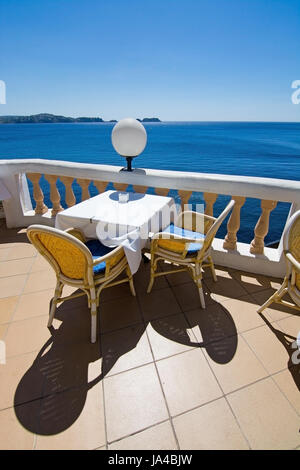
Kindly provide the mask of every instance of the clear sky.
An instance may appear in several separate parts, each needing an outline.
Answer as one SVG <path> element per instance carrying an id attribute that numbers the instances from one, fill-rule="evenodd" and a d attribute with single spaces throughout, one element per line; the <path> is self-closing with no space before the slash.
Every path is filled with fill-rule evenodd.
<path id="1" fill-rule="evenodd" d="M 105 119 L 118 119 L 129 116 L 136 117 L 157 116 L 164 120 L 220 120 L 300 121 L 300 105 L 291 104 L 292 82 L 300 79 L 300 0 L 0 0 L 0 79 L 5 81 L 7 89 L 7 104 L 0 105 L 0 114 L 32 114 L 43 112 L 73 116 L 99 116 Z"/>

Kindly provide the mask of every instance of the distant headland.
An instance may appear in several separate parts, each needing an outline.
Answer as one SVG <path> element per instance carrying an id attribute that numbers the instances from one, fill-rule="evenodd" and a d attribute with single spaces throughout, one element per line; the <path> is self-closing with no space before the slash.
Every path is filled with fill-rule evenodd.
<path id="1" fill-rule="evenodd" d="M 101 123 L 109 122 L 112 123 L 117 122 L 117 120 L 104 121 L 101 117 L 81 117 L 75 118 L 56 115 L 45 113 L 40 114 L 25 116 L 18 116 L 12 115 L 4 116 L 0 116 L 0 124 L 6 124 L 15 123 L 19 124 L 28 123 L 94 123 L 92 122 Z M 143 120 L 139 119 L 137 120 L 144 123 L 151 122 L 162 122 L 157 118 L 145 118 Z"/>

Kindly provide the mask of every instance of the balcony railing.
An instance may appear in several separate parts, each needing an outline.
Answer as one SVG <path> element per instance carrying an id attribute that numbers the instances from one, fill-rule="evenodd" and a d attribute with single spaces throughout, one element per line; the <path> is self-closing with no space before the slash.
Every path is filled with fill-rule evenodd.
<path id="1" fill-rule="evenodd" d="M 54 225 L 56 214 L 62 210 L 61 197 L 57 184 L 58 179 L 65 187 L 65 202 L 68 207 L 73 206 L 76 202 L 73 186 L 75 179 L 81 189 L 81 201 L 90 198 L 89 186 L 92 181 L 99 193 L 104 192 L 109 182 L 113 184 L 116 190 L 125 190 L 131 184 L 136 192 L 145 193 L 149 187 L 155 188 L 155 193 L 159 195 L 167 195 L 170 190 L 177 190 L 182 207 L 188 203 L 193 191 L 202 192 L 205 203 L 205 214 L 213 215 L 215 203 L 219 194 L 230 196 L 237 202 L 227 224 L 227 234 L 223 240 L 216 238 L 213 245 L 215 263 L 252 272 L 277 276 L 283 275 L 285 269 L 281 241 L 277 249 L 265 247 L 264 240 L 269 230 L 269 220 L 271 211 L 276 207 L 278 201 L 291 203 L 289 216 L 300 208 L 300 183 L 296 181 L 226 175 L 144 169 L 135 169 L 132 173 L 123 171 L 121 167 L 106 165 L 86 164 L 38 159 L 28 160 L 0 160 L 0 177 L 13 197 L 3 202 L 8 227 L 21 227 L 36 223 Z M 240 211 L 247 198 L 255 198 L 260 200 L 261 212 L 253 230 L 253 237 L 250 244 L 239 242 L 237 236 L 240 226 Z M 40 181 L 42 174 L 49 183 L 51 207 L 46 206 Z M 32 207 L 27 178 L 32 182 L 35 208 Z"/>

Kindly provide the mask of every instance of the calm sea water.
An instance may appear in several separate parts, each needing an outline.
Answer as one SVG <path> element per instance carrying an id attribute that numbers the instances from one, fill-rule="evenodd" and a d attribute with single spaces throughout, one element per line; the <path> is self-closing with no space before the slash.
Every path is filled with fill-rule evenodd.
<path id="1" fill-rule="evenodd" d="M 300 180 L 300 123 L 265 123 L 183 122 L 145 124 L 148 136 L 147 148 L 134 162 L 134 166 L 150 168 L 253 176 Z M 113 149 L 110 138 L 113 124 L 109 123 L 75 124 L 13 124 L 0 126 L 0 158 L 10 159 L 15 158 L 43 158 L 88 163 L 97 163 L 123 165 L 124 161 Z M 253 237 L 253 229 L 260 213 L 259 201 L 248 199 L 241 212 L 242 223 L 238 236 L 240 241 L 249 242 Z M 279 239 L 284 225 L 289 205 L 280 202 L 271 215 L 270 231 L 266 239 L 266 243 Z M 220 212 L 228 198 L 220 196 L 215 205 L 216 215 Z M 202 193 L 193 193 L 190 203 L 203 202 Z M 49 203 L 49 189 L 47 181 L 42 181 L 46 202 Z M 75 185 L 75 194 L 79 201 L 80 189 Z M 223 227 L 217 236 L 224 236 L 227 227 Z M 91 195 L 97 194 L 96 189 L 91 185 Z M 61 183 L 61 190 L 64 204 L 64 188 Z"/>

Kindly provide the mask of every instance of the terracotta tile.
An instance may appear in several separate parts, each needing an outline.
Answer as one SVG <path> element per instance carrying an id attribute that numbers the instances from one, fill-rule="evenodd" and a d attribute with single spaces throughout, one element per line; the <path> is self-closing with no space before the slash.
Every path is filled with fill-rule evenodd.
<path id="1" fill-rule="evenodd" d="M 34 246 L 28 243 L 18 243 L 16 244 L 11 244 L 10 248 L 10 252 L 8 254 L 6 258 L 7 261 L 10 260 L 25 258 L 30 257 L 34 257 L 38 254 Z"/>
<path id="2" fill-rule="evenodd" d="M 147 295 L 147 289 L 150 279 L 150 263 L 146 265 L 141 265 L 138 271 L 134 276 L 134 283 L 136 291 L 138 295 Z M 165 276 L 160 276 L 155 279 L 152 289 L 151 293 L 155 292 L 154 291 L 169 287 L 168 283 Z M 157 270 L 160 271 L 160 269 Z"/>
<path id="3" fill-rule="evenodd" d="M 4 325 L 0 325 L 0 340 L 4 340 L 8 327 L 8 325 L 6 324 L 2 324 Z"/>
<path id="4" fill-rule="evenodd" d="M 52 288 L 54 289 L 56 285 L 56 278 L 54 270 L 44 270 L 36 272 L 29 274 L 27 281 L 25 285 L 23 293 L 27 293 L 40 291 Z"/>
<path id="5" fill-rule="evenodd" d="M 232 343 L 228 349 L 228 344 L 226 340 L 215 343 L 209 350 L 204 350 L 210 365 L 220 384 L 225 394 L 229 393 L 237 389 L 254 382 L 268 375 L 264 368 L 241 336 L 238 336 L 238 339 L 235 352 L 232 349 Z M 217 349 L 216 355 L 214 353 L 213 346 Z M 223 355 L 219 352 L 222 351 Z"/>
<path id="6" fill-rule="evenodd" d="M 215 272 L 218 280 L 219 279 L 223 278 L 232 279 L 234 276 L 235 269 L 234 271 L 234 269 L 221 266 L 216 266 L 215 264 Z M 212 273 L 210 268 L 204 268 L 204 273 L 203 278 L 204 280 L 207 278 L 212 278 Z"/>
<path id="7" fill-rule="evenodd" d="M 0 298 L 2 298 L 20 295 L 24 287 L 27 277 L 27 275 L 15 275 L 17 276 L 6 277 L 1 279 L 0 286 Z"/>
<path id="8" fill-rule="evenodd" d="M 149 344 L 144 325 L 136 325 L 110 333 L 106 334 L 101 337 L 101 346 L 103 358 L 103 372 L 105 375 L 109 375 L 121 372 L 153 361 Z"/>
<path id="9" fill-rule="evenodd" d="M 199 343 L 205 345 L 211 342 L 223 339 L 227 337 L 236 335 L 237 333 L 236 326 L 232 318 L 220 304 L 214 301 L 212 304 L 207 305 L 205 310 L 200 308 L 184 313 Z"/>
<path id="10" fill-rule="evenodd" d="M 281 390 L 298 413 L 300 414 L 300 373 L 299 366 L 296 366 L 288 370 L 285 370 L 272 376 L 275 381 Z M 300 358 L 300 355 L 297 356 Z"/>
<path id="11" fill-rule="evenodd" d="M 29 272 L 31 268 L 32 264 L 32 258 L 26 258 L 22 259 L 19 259 L 7 261 L 0 263 L 0 278 L 17 275 L 21 274 L 25 274 Z"/>
<path id="12" fill-rule="evenodd" d="M 176 286 L 180 284 L 184 284 L 186 283 L 193 282 L 191 275 L 186 271 L 181 271 L 183 272 L 174 273 L 167 275 L 166 276 L 167 279 L 169 284 L 173 286 Z M 163 263 L 161 265 L 163 271 L 176 271 L 176 269 L 180 269 L 182 267 L 171 264 Z"/>
<path id="13" fill-rule="evenodd" d="M 38 450 L 91 450 L 104 445 L 105 441 L 104 414 L 102 384 L 101 382 L 87 392 L 85 389 L 78 389 L 54 395 L 46 398 L 41 401 L 40 421 L 40 433 L 37 437 L 36 448 Z M 51 435 L 41 435 L 47 433 Z"/>
<path id="14" fill-rule="evenodd" d="M 19 297 L 17 296 L 13 296 L 15 297 L 8 297 L 1 299 L 0 300 L 0 324 L 2 324 L 6 323 L 10 321 L 13 315 L 15 309 L 17 305 Z"/>
<path id="15" fill-rule="evenodd" d="M 261 326 L 265 324 L 261 316 L 257 312 L 257 304 L 253 300 L 253 298 L 249 295 L 235 299 L 228 299 L 222 303 L 223 306 L 232 318 L 235 324 L 238 333 L 242 332 Z"/>
<path id="16" fill-rule="evenodd" d="M 174 315 L 158 320 L 152 321 L 147 328 L 147 332 L 154 357 L 157 360 L 182 352 L 194 347 L 199 346 L 194 335 L 183 315 Z"/>
<path id="17" fill-rule="evenodd" d="M 6 347 L 7 357 L 23 354 L 39 350 L 49 339 L 51 335 L 47 327 L 47 320 L 44 315 L 43 317 L 32 318 L 24 320 L 13 322 L 9 324 L 5 339 L 6 343 Z"/>
<path id="18" fill-rule="evenodd" d="M 113 443 L 108 446 L 108 450 L 176 450 L 177 447 L 172 428 L 169 421 L 152 427 L 133 435 L 119 441 Z"/>
<path id="19" fill-rule="evenodd" d="M 157 362 L 157 367 L 171 415 L 174 416 L 207 402 L 215 399 L 221 396 L 222 392 L 207 363 L 202 353 L 199 349 L 195 349 Z"/>
<path id="20" fill-rule="evenodd" d="M 100 317 L 100 329 L 101 333 L 104 333 L 127 327 L 142 322 L 142 318 L 136 298 L 132 296 L 124 298 L 113 300 L 101 303 L 100 301 L 99 313 Z"/>
<path id="21" fill-rule="evenodd" d="M 237 298 L 244 296 L 248 293 L 247 292 L 238 281 L 232 278 L 227 278 L 221 277 L 223 278 L 219 278 L 217 282 L 215 282 L 211 279 L 205 279 L 205 283 L 211 293 L 212 298 L 217 301 L 221 301 L 226 299 Z"/>
<path id="22" fill-rule="evenodd" d="M 7 357 L 5 365 L 0 365 L 0 409 L 7 408 L 34 400 L 42 396 L 42 384 L 39 380 L 34 381 L 35 377 L 34 374 L 30 374 L 30 370 L 36 358 L 36 352 L 14 357 Z"/>
<path id="23" fill-rule="evenodd" d="M 50 301 L 54 294 L 54 290 L 52 289 L 36 292 L 22 295 L 19 302 L 14 314 L 13 321 L 22 320 L 29 318 L 38 316 L 49 315 L 49 307 Z"/>
<path id="24" fill-rule="evenodd" d="M 103 290 L 100 297 L 100 303 L 125 297 L 131 297 L 132 295 L 130 290 L 129 283 L 124 283 L 116 286 L 110 287 L 109 287 Z"/>
<path id="25" fill-rule="evenodd" d="M 180 307 L 170 287 L 165 289 L 157 290 L 150 293 L 151 294 L 146 294 L 140 297 L 140 303 L 144 318 L 147 320 L 150 320 L 174 314 L 182 313 Z"/>
<path id="26" fill-rule="evenodd" d="M 0 411 L 0 450 L 32 450 L 34 445 L 34 434 L 30 430 L 30 428 L 35 428 L 34 421 L 34 417 L 30 414 L 31 406 L 27 404 L 28 405 L 22 405 L 15 410 L 24 414 L 26 413 L 28 417 L 28 422 L 30 423 L 29 430 L 21 423 L 16 416 L 14 408 L 9 408 L 5 410 Z"/>
<path id="27" fill-rule="evenodd" d="M 11 248 L 9 247 L 2 247 L 2 245 L 0 242 L 0 262 L 6 261 L 7 258 L 10 252 L 11 252 Z"/>
<path id="28" fill-rule="evenodd" d="M 104 389 L 108 442 L 111 442 L 136 432 L 167 419 L 168 415 L 163 396 L 155 368 L 153 364 L 150 364 L 113 376 L 104 379 Z"/>
<path id="29" fill-rule="evenodd" d="M 172 287 L 173 292 L 180 306 L 183 311 L 187 311 L 199 308 L 200 304 L 199 292 L 197 287 L 193 281 L 192 283 L 188 283 L 182 284 Z M 206 305 L 208 305 L 214 301 L 210 298 L 210 294 L 203 282 L 203 287 Z"/>
<path id="30" fill-rule="evenodd" d="M 248 444 L 239 427 L 229 407 L 224 398 L 222 398 L 177 417 L 173 421 L 176 433 L 179 443 L 180 449 L 195 450 L 243 450 L 249 448 Z"/>
<path id="31" fill-rule="evenodd" d="M 241 427 L 246 435 L 251 447 L 254 449 L 291 449 L 299 445 L 300 441 L 299 428 L 299 417 L 273 382 L 270 377 L 264 380 L 229 395 L 228 399 Z"/>
<path id="32" fill-rule="evenodd" d="M 288 367 L 289 359 L 289 354 L 283 343 L 285 340 L 283 333 L 280 328 L 273 325 L 273 331 L 271 331 L 270 326 L 263 326 L 243 333 L 243 336 L 269 373 L 272 374 Z"/>

